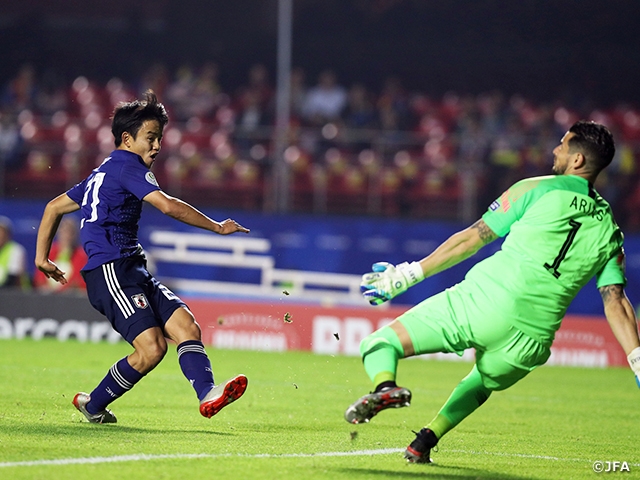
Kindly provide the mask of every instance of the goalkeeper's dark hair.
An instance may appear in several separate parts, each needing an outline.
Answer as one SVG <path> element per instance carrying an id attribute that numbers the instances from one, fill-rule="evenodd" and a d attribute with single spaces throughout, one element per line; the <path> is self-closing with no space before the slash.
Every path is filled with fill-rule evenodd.
<path id="1" fill-rule="evenodd" d="M 121 102 L 115 108 L 112 117 L 112 123 L 111 130 L 115 140 L 115 146 L 118 147 L 122 144 L 122 136 L 124 132 L 127 132 L 135 139 L 143 123 L 148 120 L 157 120 L 163 129 L 168 122 L 168 115 L 163 104 L 159 102 L 155 93 L 151 90 L 147 90 L 144 95 L 144 100 L 136 100 L 129 102 Z"/>
<path id="2" fill-rule="evenodd" d="M 589 121 L 582 120 L 575 123 L 568 131 L 575 135 L 568 142 L 570 152 L 579 152 L 583 154 L 586 160 L 587 168 L 597 174 L 611 163 L 615 153 L 615 145 L 612 133 L 604 125 Z"/>

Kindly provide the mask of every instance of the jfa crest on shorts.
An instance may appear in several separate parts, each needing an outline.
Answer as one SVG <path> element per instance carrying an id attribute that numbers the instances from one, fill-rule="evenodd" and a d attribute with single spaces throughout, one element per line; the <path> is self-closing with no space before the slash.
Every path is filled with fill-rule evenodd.
<path id="1" fill-rule="evenodd" d="M 170 290 L 159 282 L 147 271 L 145 258 L 141 254 L 119 259 L 83 273 L 87 287 L 87 293 L 92 306 L 107 317 L 115 330 L 119 333 L 130 343 L 141 333 L 149 328 L 158 327 L 164 330 L 164 325 L 178 307 L 186 307 L 185 303 Z"/>
<path id="2" fill-rule="evenodd" d="M 134 304 L 137 308 L 144 309 L 148 307 L 148 302 L 144 294 L 142 293 L 134 295 L 130 298 L 132 298 Z"/>

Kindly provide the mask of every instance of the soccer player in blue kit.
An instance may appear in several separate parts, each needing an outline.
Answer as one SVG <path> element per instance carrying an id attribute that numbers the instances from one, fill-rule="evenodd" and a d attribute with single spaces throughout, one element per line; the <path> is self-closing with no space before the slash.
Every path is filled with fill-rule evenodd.
<path id="1" fill-rule="evenodd" d="M 81 392 L 74 396 L 73 405 L 92 423 L 116 423 L 116 417 L 106 406 L 127 392 L 162 360 L 167 350 L 167 338 L 176 343 L 180 368 L 195 390 L 200 402 L 200 414 L 209 418 L 243 395 L 247 386 L 247 376 L 239 375 L 215 386 L 210 362 L 202 342 L 200 328 L 186 304 L 147 271 L 145 257 L 137 236 L 143 201 L 151 204 L 163 213 L 184 223 L 223 235 L 250 231 L 231 219 L 217 222 L 181 200 L 163 193 L 150 169 L 159 153 L 164 128 L 169 120 L 166 110 L 152 91 L 148 91 L 143 99 L 120 104 L 113 110 L 112 127 L 116 149 L 84 180 L 49 202 L 45 208 L 38 232 L 35 261 L 36 267 L 48 277 L 66 284 L 65 272 L 49 259 L 51 244 L 64 214 L 82 210 L 81 241 L 89 259 L 82 271 L 91 304 L 109 319 L 113 327 L 134 348 L 134 352 L 115 363 L 101 382 L 90 394 Z"/>

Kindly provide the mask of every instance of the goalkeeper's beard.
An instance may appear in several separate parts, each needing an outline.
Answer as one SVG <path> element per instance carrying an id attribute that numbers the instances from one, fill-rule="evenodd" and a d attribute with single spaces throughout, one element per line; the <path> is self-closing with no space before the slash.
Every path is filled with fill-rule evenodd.
<path id="1" fill-rule="evenodd" d="M 567 164 L 563 166 L 560 164 L 557 156 L 554 156 L 553 164 L 552 169 L 552 173 L 555 175 L 564 175 L 568 166 Z"/>

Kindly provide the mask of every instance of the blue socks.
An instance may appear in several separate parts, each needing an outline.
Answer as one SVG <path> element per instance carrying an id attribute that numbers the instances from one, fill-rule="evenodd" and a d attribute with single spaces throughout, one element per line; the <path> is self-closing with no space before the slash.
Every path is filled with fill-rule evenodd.
<path id="1" fill-rule="evenodd" d="M 104 410 L 112 402 L 131 389 L 136 383 L 142 379 L 143 375 L 136 370 L 130 365 L 125 357 L 113 365 L 107 374 L 97 387 L 90 393 L 91 399 L 86 408 L 90 414 L 95 414 Z M 177 349 L 180 366 L 185 376 L 190 382 L 196 392 L 199 400 L 203 399 L 214 386 L 214 380 L 210 362 L 201 341 L 189 340 L 180 344 Z"/>
<path id="2" fill-rule="evenodd" d="M 203 345 L 202 341 L 192 340 L 188 340 L 178 345 L 177 350 L 179 363 L 183 373 L 190 382 L 194 389 L 200 401 L 207 395 L 214 385 L 213 375 L 210 362 Z"/>
<path id="3" fill-rule="evenodd" d="M 108 373 L 97 387 L 90 394 L 91 400 L 86 407 L 87 411 L 91 414 L 95 414 L 104 410 L 112 402 L 131 389 L 143 376 L 143 375 L 129 365 L 126 357 L 113 365 L 110 369 Z"/>

